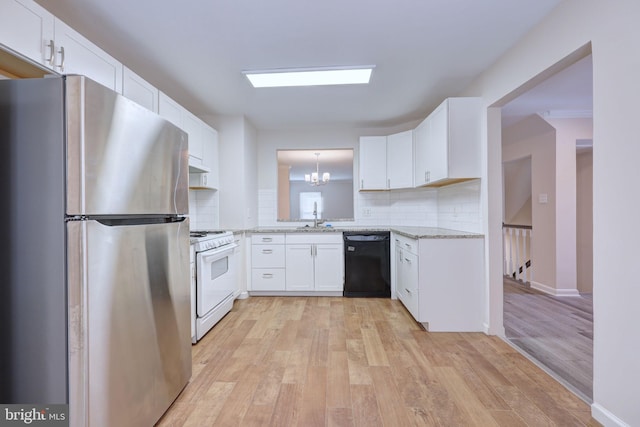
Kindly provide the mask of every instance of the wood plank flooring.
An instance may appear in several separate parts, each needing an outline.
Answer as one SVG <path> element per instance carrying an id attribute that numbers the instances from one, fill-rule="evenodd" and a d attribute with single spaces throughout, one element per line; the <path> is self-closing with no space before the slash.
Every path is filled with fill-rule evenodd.
<path id="1" fill-rule="evenodd" d="M 593 303 L 591 295 L 582 295 L 578 297 L 553 297 L 506 278 L 504 282 L 504 323 L 506 336 L 511 342 L 541 363 L 565 381 L 586 399 L 592 402 L 593 392 Z"/>
<path id="2" fill-rule="evenodd" d="M 358 299 L 335 297 L 253 297 L 235 302 L 233 310 L 193 348 L 193 375 L 191 381 L 157 425 L 164 426 L 487 426 L 599 426 L 591 417 L 589 406 L 500 339 L 479 333 L 429 333 L 420 328 L 399 301 L 387 299 Z"/>

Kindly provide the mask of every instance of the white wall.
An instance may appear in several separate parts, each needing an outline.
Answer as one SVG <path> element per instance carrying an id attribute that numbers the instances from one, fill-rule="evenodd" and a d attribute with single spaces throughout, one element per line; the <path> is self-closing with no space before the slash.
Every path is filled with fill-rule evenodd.
<path id="1" fill-rule="evenodd" d="M 593 131 L 592 118 L 569 118 L 555 119 L 545 118 L 556 130 L 556 200 L 556 252 L 557 256 L 556 269 L 556 289 L 560 292 L 574 293 L 578 290 L 577 267 L 577 205 L 576 140 L 581 139 L 592 139 Z"/>
<path id="2" fill-rule="evenodd" d="M 556 168 L 556 137 L 554 128 L 537 115 L 532 115 L 503 130 L 502 144 L 503 162 L 509 162 L 520 159 L 531 158 L 531 187 L 532 205 L 531 209 L 532 223 L 531 255 L 533 276 L 531 283 L 532 287 L 554 295 L 557 287 L 556 274 L 557 269 L 556 226 L 556 178 L 554 172 Z M 542 204 L 539 200 L 540 195 L 546 195 L 547 202 Z"/>
<path id="3" fill-rule="evenodd" d="M 584 293 L 591 293 L 593 290 L 593 151 L 590 149 L 586 151 L 578 153 L 576 161 L 577 181 L 577 216 L 576 220 L 577 234 L 577 279 L 579 292 Z"/>
<path id="4" fill-rule="evenodd" d="M 576 51 L 575 60 L 591 51 L 593 55 L 594 81 L 594 147 L 593 151 L 594 253 L 594 402 L 591 410 L 596 419 L 606 425 L 640 425 L 640 406 L 636 404 L 640 391 L 640 334 L 637 330 L 637 307 L 640 300 L 640 288 L 635 268 L 619 268 L 637 264 L 637 243 L 640 239 L 640 227 L 634 227 L 640 207 L 640 198 L 631 196 L 621 187 L 637 181 L 637 160 L 640 156 L 640 144 L 633 143 L 637 138 L 637 101 L 640 97 L 637 71 L 640 67 L 640 27 L 636 24 L 640 11 L 640 3 L 636 0 L 568 0 L 560 3 L 558 7 L 472 84 L 462 95 L 482 96 L 486 106 L 501 105 L 547 76 L 543 72 L 556 64 L 561 67 L 569 64 L 560 62 Z M 487 233 L 488 267 L 490 283 L 490 322 L 501 321 L 501 317 L 493 311 L 502 309 L 500 276 L 494 273 L 500 270 L 501 256 L 499 229 L 501 189 L 492 173 L 500 168 L 500 132 L 496 125 L 495 109 L 490 109 L 486 145 L 486 193 L 483 197 L 483 209 L 486 213 L 484 228 Z M 489 325 L 494 331 L 503 325 Z M 583 49 L 590 41 L 591 49 Z"/>
<path id="5" fill-rule="evenodd" d="M 230 229 L 244 229 L 253 227 L 257 225 L 258 212 L 257 175 L 257 143 L 256 132 L 252 125 L 242 116 L 219 116 L 215 117 L 208 117 L 206 121 L 219 131 L 219 179 L 220 183 L 219 198 L 219 224 L 221 228 Z"/>

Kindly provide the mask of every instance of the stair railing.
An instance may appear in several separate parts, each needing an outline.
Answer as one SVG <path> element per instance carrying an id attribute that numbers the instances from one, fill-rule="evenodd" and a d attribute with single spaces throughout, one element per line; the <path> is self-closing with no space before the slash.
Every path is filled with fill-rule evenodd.
<path id="1" fill-rule="evenodd" d="M 503 241 L 504 265 L 503 270 L 505 276 L 509 276 L 516 280 L 524 282 L 531 282 L 533 279 L 533 273 L 531 255 L 532 226 L 527 225 L 503 224 Z"/>

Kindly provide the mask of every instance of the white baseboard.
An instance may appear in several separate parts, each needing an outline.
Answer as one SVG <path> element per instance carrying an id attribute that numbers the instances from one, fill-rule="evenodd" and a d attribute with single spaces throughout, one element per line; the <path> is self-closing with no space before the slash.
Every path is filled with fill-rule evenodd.
<path id="1" fill-rule="evenodd" d="M 541 292 L 554 296 L 580 296 L 579 292 L 575 289 L 557 289 L 543 284 L 535 281 L 531 281 L 530 284 L 531 288 L 535 289 Z"/>
<path id="2" fill-rule="evenodd" d="M 236 298 L 241 300 L 243 299 L 247 299 L 249 297 L 249 293 L 246 291 L 242 291 L 244 292 L 239 292 Z"/>
<path id="3" fill-rule="evenodd" d="M 591 416 L 605 427 L 630 427 L 629 425 L 620 419 L 600 405 L 595 403 L 591 405 Z"/>

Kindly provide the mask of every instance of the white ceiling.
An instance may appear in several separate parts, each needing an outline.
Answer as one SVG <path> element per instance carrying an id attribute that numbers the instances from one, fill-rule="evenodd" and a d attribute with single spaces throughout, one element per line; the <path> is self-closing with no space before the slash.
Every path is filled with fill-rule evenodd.
<path id="1" fill-rule="evenodd" d="M 180 2 L 161 0 L 35 0 L 196 114 L 244 114 L 258 129 L 328 127 L 378 127 L 393 126 L 423 118 L 446 97 L 455 96 L 557 5 L 561 0 L 329 0 L 317 1 L 295 0 L 195 0 Z M 240 71 L 250 69 L 376 64 L 370 85 L 266 89 L 253 89 Z"/>
<path id="2" fill-rule="evenodd" d="M 532 114 L 539 114 L 544 117 L 565 118 L 592 117 L 593 101 L 593 80 L 592 57 L 589 55 L 561 71 L 555 74 L 502 107 L 502 123 L 503 127 L 509 126 Z"/>

